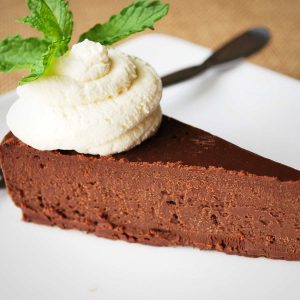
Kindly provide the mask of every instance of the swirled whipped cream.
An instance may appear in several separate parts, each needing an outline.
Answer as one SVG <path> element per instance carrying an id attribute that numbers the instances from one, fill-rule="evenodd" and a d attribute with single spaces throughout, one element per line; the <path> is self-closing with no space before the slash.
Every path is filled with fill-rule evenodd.
<path id="1" fill-rule="evenodd" d="M 108 155 L 128 150 L 139 144 L 155 133 L 160 124 L 162 116 L 160 105 L 162 90 L 161 80 L 152 67 L 141 60 L 127 55 L 115 49 L 108 49 L 100 44 L 86 40 L 73 46 L 67 54 L 57 59 L 48 74 L 40 79 L 17 88 L 18 100 L 12 105 L 7 116 L 8 126 L 15 136 L 25 143 L 39 150 L 74 150 L 80 153 L 99 155 Z"/>

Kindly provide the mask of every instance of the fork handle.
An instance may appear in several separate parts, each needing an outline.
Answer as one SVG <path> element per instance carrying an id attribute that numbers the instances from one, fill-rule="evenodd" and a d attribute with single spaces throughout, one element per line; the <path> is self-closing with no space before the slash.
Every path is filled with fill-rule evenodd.
<path id="1" fill-rule="evenodd" d="M 262 48 L 269 42 L 271 35 L 269 30 L 265 28 L 261 27 L 257 27 L 248 30 L 236 37 L 231 40 L 218 49 L 202 63 L 202 64 L 180 70 L 162 77 L 162 82 L 164 87 L 166 87 L 183 81 L 193 77 L 201 73 L 211 67 L 244 57 L 247 57 L 255 53 Z"/>

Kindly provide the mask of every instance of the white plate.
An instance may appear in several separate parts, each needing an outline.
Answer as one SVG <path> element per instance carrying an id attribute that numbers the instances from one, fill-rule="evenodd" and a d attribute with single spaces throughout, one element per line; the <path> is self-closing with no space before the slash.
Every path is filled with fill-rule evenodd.
<path id="1" fill-rule="evenodd" d="M 3 189 L 0 193 L 0 299 L 9 300 L 27 300 L 131 299 L 207 299 L 245 299 L 299 299 L 300 263 L 274 260 L 260 258 L 256 259 L 227 255 L 220 253 L 180 247 L 176 248 L 152 247 L 102 239 L 76 231 L 69 231 L 21 222 L 21 211 L 14 206 Z M 288 77 L 248 63 L 241 63 L 224 66 L 194 79 L 165 90 L 162 105 L 165 113 L 187 123 L 209 131 L 252 151 L 299 169 L 300 169 L 300 82 Z M 199 62 L 208 55 L 209 50 L 182 40 L 161 35 L 154 34 L 134 39 L 121 46 L 123 50 L 141 57 L 152 63 L 161 74 Z M 0 131 L 1 137 L 8 130 L 3 120 L 9 106 L 15 98 L 15 93 L 10 93 L 0 98 Z"/>

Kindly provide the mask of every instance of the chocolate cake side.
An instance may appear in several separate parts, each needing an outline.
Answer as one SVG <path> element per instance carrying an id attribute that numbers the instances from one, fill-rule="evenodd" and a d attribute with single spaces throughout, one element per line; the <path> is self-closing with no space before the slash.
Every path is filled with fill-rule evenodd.
<path id="1" fill-rule="evenodd" d="M 1 162 L 8 191 L 16 205 L 22 208 L 24 220 L 39 223 L 83 230 L 108 238 L 154 245 L 183 245 L 197 247 L 201 249 L 214 249 L 228 253 L 255 257 L 260 256 L 279 259 L 300 260 L 300 172 L 251 153 L 203 131 L 181 123 L 165 116 L 162 125 L 157 135 L 135 148 L 125 153 L 108 157 L 84 155 L 66 151 L 38 151 L 24 144 L 10 133 L 5 138 L 0 147 Z"/>

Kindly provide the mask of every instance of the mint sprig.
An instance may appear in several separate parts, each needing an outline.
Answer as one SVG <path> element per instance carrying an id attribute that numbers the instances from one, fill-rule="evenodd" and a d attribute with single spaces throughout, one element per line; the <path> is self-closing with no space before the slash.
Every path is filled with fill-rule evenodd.
<path id="1" fill-rule="evenodd" d="M 104 45 L 110 45 L 118 41 L 127 37 L 132 34 L 143 31 L 148 28 L 153 29 L 154 23 L 159 20 L 167 14 L 170 6 L 159 1 L 140 0 L 140 1 L 135 2 L 122 10 L 121 12 L 116 15 L 112 16 L 106 23 L 102 24 L 97 24 L 87 32 L 83 33 L 80 37 L 79 41 L 83 41 L 84 39 L 88 39 L 92 41 L 99 42 Z"/>
<path id="2" fill-rule="evenodd" d="M 20 69 L 29 68 L 37 62 L 47 50 L 50 43 L 46 39 L 31 38 L 23 39 L 21 36 L 17 35 L 5 39 L 0 42 L 0 71 L 7 72 Z"/>
<path id="3" fill-rule="evenodd" d="M 46 51 L 30 66 L 31 74 L 21 79 L 20 84 L 22 84 L 30 82 L 35 80 L 39 78 L 43 75 L 47 73 L 48 70 L 54 61 L 56 57 L 62 56 L 61 55 L 65 52 L 61 52 L 64 48 L 66 45 L 62 42 L 52 42 L 48 47 Z"/>
<path id="4" fill-rule="evenodd" d="M 68 3 L 64 0 L 28 0 L 27 2 L 31 15 L 20 19 L 21 22 L 28 24 L 39 31 L 43 34 L 43 38 L 23 38 L 18 35 L 6 38 L 0 42 L 0 71 L 7 72 L 19 69 L 29 69 L 31 74 L 23 78 L 20 82 L 21 84 L 35 80 L 46 74 L 53 62 L 56 58 L 63 55 L 68 49 L 68 45 L 71 39 L 73 28 L 73 17 L 68 7 Z M 80 41 L 87 39 L 106 45 L 110 45 L 134 33 L 142 31 L 148 28 L 153 29 L 154 23 L 167 14 L 170 6 L 157 0 L 138 0 L 124 9 L 119 13 L 113 16 L 105 24 L 98 24 L 80 36 Z"/>
<path id="5" fill-rule="evenodd" d="M 31 16 L 23 17 L 21 21 L 30 25 L 44 34 L 44 38 L 50 42 L 47 50 L 30 66 L 31 74 L 23 78 L 20 83 L 26 83 L 37 79 L 46 73 L 51 64 L 54 60 L 54 58 L 63 55 L 68 49 L 68 44 L 71 39 L 73 27 L 73 19 L 72 14 L 68 9 L 68 4 L 63 0 L 28 0 L 28 7 L 31 12 Z"/>
<path id="6" fill-rule="evenodd" d="M 73 21 L 72 14 L 68 9 L 67 3 L 63 0 L 28 0 L 28 7 L 32 13 L 31 15 L 20 19 L 21 22 L 27 23 L 38 30 L 43 33 L 45 38 L 53 42 L 62 42 L 61 45 L 65 44 L 66 48 L 72 36 L 73 25 Z"/>
<path id="7" fill-rule="evenodd" d="M 29 38 L 25 39 L 18 35 L 6 38 L 0 42 L 0 71 L 7 72 L 19 69 L 29 69 L 31 73 L 20 81 L 21 84 L 35 80 L 39 78 L 46 73 L 51 64 L 55 58 L 64 54 L 68 49 L 68 44 L 71 38 L 73 26 L 72 14 L 68 9 L 68 4 L 63 0 L 28 0 L 27 3 L 32 15 L 22 18 L 21 21 L 30 25 L 43 33 L 44 38 Z"/>

